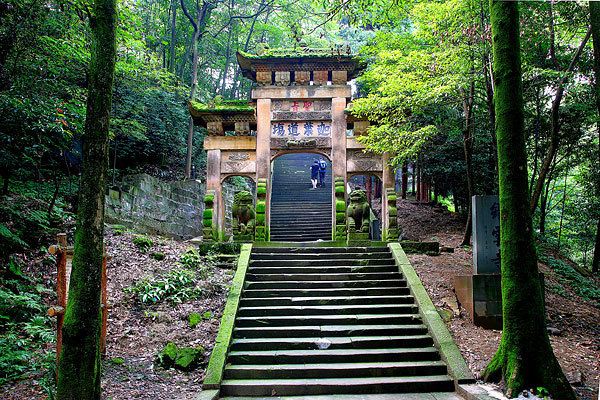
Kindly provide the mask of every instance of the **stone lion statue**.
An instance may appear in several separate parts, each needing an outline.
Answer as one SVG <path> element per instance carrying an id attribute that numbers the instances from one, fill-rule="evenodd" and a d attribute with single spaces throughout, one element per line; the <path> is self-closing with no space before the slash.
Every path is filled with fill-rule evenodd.
<path id="1" fill-rule="evenodd" d="M 232 226 L 234 235 L 239 234 L 245 235 L 254 233 L 255 221 L 255 212 L 253 204 L 253 195 L 247 191 L 241 191 L 235 194 L 232 211 L 233 217 Z"/>
<path id="2" fill-rule="evenodd" d="M 357 232 L 368 233 L 369 231 L 370 207 L 367 201 L 366 191 L 357 189 L 352 191 L 350 194 L 350 203 L 347 209 L 348 231 L 351 232 Z"/>

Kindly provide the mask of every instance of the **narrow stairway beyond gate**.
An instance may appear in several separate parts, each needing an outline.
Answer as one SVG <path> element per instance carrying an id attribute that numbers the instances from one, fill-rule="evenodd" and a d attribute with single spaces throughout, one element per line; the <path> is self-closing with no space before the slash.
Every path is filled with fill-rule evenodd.
<path id="1" fill-rule="evenodd" d="M 324 186 L 311 191 L 310 172 L 310 167 L 319 156 L 314 154 L 304 153 L 296 153 L 280 156 L 273 162 L 273 170 L 271 194 L 270 225 L 270 241 L 301 242 L 323 240 L 332 240 L 332 191 L 331 164 L 328 162 Z"/>
<path id="2" fill-rule="evenodd" d="M 388 247 L 348 248 L 324 247 L 253 248 L 220 387 L 220 397 L 229 400 L 248 397 L 299 396 L 302 400 L 341 395 L 360 395 L 360 399 L 391 398 L 384 395 L 395 393 L 419 393 L 422 399 L 460 399 L 454 395 L 454 383 L 419 314 L 419 310 L 403 276 L 399 272 Z"/>

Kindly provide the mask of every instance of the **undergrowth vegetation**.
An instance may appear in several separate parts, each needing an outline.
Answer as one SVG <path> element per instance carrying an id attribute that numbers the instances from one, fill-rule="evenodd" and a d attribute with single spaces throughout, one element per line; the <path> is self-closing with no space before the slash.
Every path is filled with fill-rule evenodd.
<path id="1" fill-rule="evenodd" d="M 134 285 L 125 289 L 128 293 L 133 293 L 141 304 L 145 306 L 151 306 L 166 301 L 173 304 L 178 304 L 225 290 L 212 276 L 214 266 L 209 257 L 205 258 L 201 257 L 197 249 L 190 247 L 186 252 L 182 254 L 176 267 L 165 273 L 147 277 L 139 281 Z"/>
<path id="2" fill-rule="evenodd" d="M 19 265 L 11 259 L 8 269 L 0 277 L 0 386 L 15 380 L 31 377 L 35 378 L 51 398 L 54 381 L 54 372 L 55 354 L 52 344 L 55 340 L 55 333 L 50 318 L 46 315 L 47 299 L 55 294 L 41 283 L 22 274 Z"/>

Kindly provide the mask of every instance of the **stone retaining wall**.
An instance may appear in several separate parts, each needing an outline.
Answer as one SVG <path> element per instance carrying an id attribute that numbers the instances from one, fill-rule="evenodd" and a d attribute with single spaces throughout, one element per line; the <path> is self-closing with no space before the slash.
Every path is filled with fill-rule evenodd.
<path id="1" fill-rule="evenodd" d="M 203 199 L 205 188 L 200 182 L 195 180 L 165 182 L 146 174 L 138 174 L 124 178 L 119 187 L 110 189 L 106 199 L 105 218 L 108 223 L 121 224 L 141 232 L 166 236 L 183 239 L 187 239 L 202 235 L 202 225 Z"/>

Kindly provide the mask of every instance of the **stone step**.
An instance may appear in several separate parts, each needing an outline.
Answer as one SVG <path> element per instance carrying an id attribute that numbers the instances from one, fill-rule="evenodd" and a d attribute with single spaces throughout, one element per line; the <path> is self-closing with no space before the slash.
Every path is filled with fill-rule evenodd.
<path id="1" fill-rule="evenodd" d="M 313 253 L 303 253 L 301 258 L 305 260 L 320 259 L 354 259 L 358 258 L 365 259 L 375 259 L 390 258 L 389 254 L 385 252 L 362 252 L 350 253 L 346 252 L 332 253 L 320 253 L 317 252 Z M 253 253 L 251 259 L 254 260 L 286 260 L 294 256 L 289 254 L 273 253 Z"/>
<path id="2" fill-rule="evenodd" d="M 290 364 L 323 363 L 376 362 L 419 361 L 435 361 L 439 360 L 439 355 L 437 351 L 434 347 L 424 347 L 420 348 L 390 348 L 370 349 L 296 350 L 275 350 L 253 351 L 230 351 L 227 363 L 231 364 Z"/>
<path id="3" fill-rule="evenodd" d="M 282 273 L 276 274 L 270 273 L 268 274 L 252 272 L 247 274 L 246 278 L 248 282 L 271 281 L 342 281 L 365 280 L 375 280 L 379 279 L 383 280 L 400 279 L 403 277 L 397 272 L 386 272 L 382 273 L 378 272 L 364 272 L 342 273 L 331 273 L 323 271 L 323 273 L 288 273 L 286 266 L 281 268 Z"/>
<path id="4" fill-rule="evenodd" d="M 331 297 L 366 296 L 393 295 L 410 295 L 409 287 L 399 285 L 394 287 L 354 288 L 319 288 L 321 289 L 308 288 L 298 289 L 298 288 L 259 290 L 245 289 L 243 299 L 256 298 L 293 297 L 314 297 L 318 296 Z"/>
<path id="5" fill-rule="evenodd" d="M 430 375 L 432 376 L 398 377 L 341 378 L 307 379 L 280 379 L 240 380 L 228 379 L 223 381 L 221 387 L 221 393 L 226 396 L 235 396 L 239 395 L 252 396 L 271 396 L 275 395 L 284 396 L 311 395 L 338 394 L 351 394 L 398 393 L 440 391 L 449 391 L 454 389 L 454 383 L 448 375 Z"/>
<path id="6" fill-rule="evenodd" d="M 464 398 L 453 392 L 423 392 L 419 393 L 399 393 L 377 394 L 359 394 L 355 395 L 351 394 L 320 395 L 298 396 L 270 396 L 266 397 L 256 396 L 250 397 L 242 396 L 244 397 L 235 396 L 219 397 L 220 400 L 464 400 Z"/>
<path id="7" fill-rule="evenodd" d="M 270 238 L 272 242 L 305 242 L 326 241 L 332 239 L 332 234 L 319 236 L 311 235 L 271 235 Z"/>
<path id="8" fill-rule="evenodd" d="M 407 335 L 405 336 L 396 336 L 344 337 L 325 337 L 283 338 L 276 339 L 272 338 L 252 338 L 234 339 L 231 344 L 230 351 L 235 351 L 286 350 L 350 349 L 396 348 L 409 348 L 433 346 L 433 339 L 428 335 Z"/>
<path id="9" fill-rule="evenodd" d="M 332 316 L 363 314 L 412 314 L 418 312 L 417 307 L 413 304 L 376 304 L 350 305 L 318 305 L 296 306 L 273 306 L 251 307 L 240 307 L 238 311 L 238 316 L 242 317 L 247 316 L 282 316 L 305 315 L 334 315 Z"/>
<path id="10" fill-rule="evenodd" d="M 290 243 L 288 242 L 303 243 L 316 242 L 321 241 L 323 242 L 327 240 L 331 240 L 331 235 L 323 236 L 306 236 L 302 235 L 294 236 L 275 236 L 271 235 L 271 242 Z"/>
<path id="11" fill-rule="evenodd" d="M 312 324 L 321 325 L 348 325 L 357 324 L 361 325 L 400 324 L 416 324 L 421 323 L 421 317 L 417 314 L 354 314 L 352 315 L 308 315 L 286 316 L 256 316 L 238 317 L 236 320 L 236 326 L 241 327 L 254 327 L 261 326 L 265 327 L 278 326 L 303 326 Z"/>
<path id="12" fill-rule="evenodd" d="M 403 296 L 359 296 L 337 297 L 286 297 L 264 298 L 250 298 L 242 297 L 240 304 L 241 307 L 274 306 L 284 306 L 291 305 L 298 306 L 321 305 L 340 305 L 363 304 L 414 304 L 414 297 L 410 295 Z"/>
<path id="13" fill-rule="evenodd" d="M 257 259 L 251 258 L 250 262 L 250 266 L 263 267 L 276 266 L 280 266 L 283 268 L 287 266 L 292 266 L 296 267 L 301 266 L 317 266 L 321 267 L 328 266 L 368 266 L 372 265 L 381 266 L 385 265 L 390 266 L 395 265 L 395 260 L 391 258 L 369 259 L 354 258 L 340 259 L 306 259 L 297 257 L 290 255 L 288 259 L 284 260 Z"/>
<path id="14" fill-rule="evenodd" d="M 302 337 L 327 336 L 329 337 L 360 336 L 397 335 L 413 335 L 426 334 L 428 331 L 426 326 L 421 324 L 387 325 L 389 324 L 375 325 L 366 325 L 351 324 L 347 325 L 326 325 L 318 326 L 314 325 L 298 326 L 286 326 L 278 327 L 274 326 L 266 327 L 236 327 L 234 330 L 234 337 L 239 338 L 255 338 Z"/>
<path id="15" fill-rule="evenodd" d="M 398 376 L 437 375 L 447 375 L 446 365 L 440 361 L 412 361 L 410 362 L 389 362 L 369 363 L 365 362 L 347 363 L 308 364 L 244 365 L 229 365 L 224 369 L 224 379 L 279 379 L 312 378 L 342 378 L 365 377 Z"/>
<path id="16" fill-rule="evenodd" d="M 301 204 L 297 201 L 283 202 L 275 202 L 271 204 L 271 209 L 278 209 L 278 210 L 282 209 L 296 210 L 294 211 L 313 209 L 323 209 L 333 204 L 330 197 L 328 201 L 312 201 L 306 204 Z"/>
<path id="17" fill-rule="evenodd" d="M 333 288 L 370 288 L 393 287 L 399 287 L 406 286 L 406 281 L 398 278 L 399 279 L 377 280 L 331 281 L 273 281 L 247 282 L 246 288 L 251 290 L 258 289 L 310 289 Z"/>
<path id="18" fill-rule="evenodd" d="M 330 246 L 328 247 L 253 247 L 252 254 L 267 253 L 302 254 L 311 253 L 311 254 L 320 253 L 360 253 L 364 252 L 369 253 L 383 253 L 392 254 L 387 246 L 375 247 L 336 247 Z"/>
<path id="19" fill-rule="evenodd" d="M 332 230 L 332 225 L 328 224 L 313 226 L 307 226 L 303 227 L 292 225 L 283 225 L 285 224 L 278 225 L 276 224 L 271 226 L 270 230 L 271 234 L 279 234 L 283 235 L 288 234 L 315 234 L 330 233 Z"/>
<path id="20" fill-rule="evenodd" d="M 282 272 L 289 273 L 312 273 L 316 274 L 323 273 L 355 273 L 386 272 L 393 272 L 398 273 L 396 265 L 384 265 L 382 266 L 333 266 L 323 267 L 311 266 L 305 267 L 301 266 L 271 267 L 250 267 L 247 272 L 254 274 L 277 274 Z"/>

